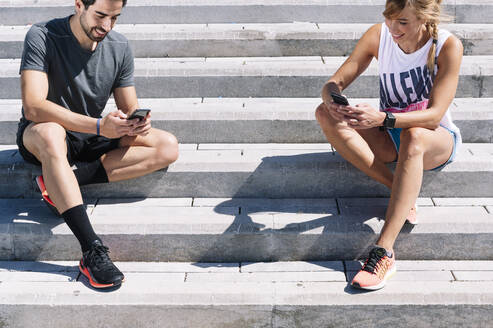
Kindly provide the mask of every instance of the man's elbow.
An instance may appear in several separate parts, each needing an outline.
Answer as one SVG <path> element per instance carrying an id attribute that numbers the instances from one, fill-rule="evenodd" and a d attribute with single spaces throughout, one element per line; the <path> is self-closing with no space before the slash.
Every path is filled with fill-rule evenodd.
<path id="1" fill-rule="evenodd" d="M 28 120 L 34 122 L 38 122 L 39 118 L 37 114 L 38 114 L 38 110 L 37 112 L 36 107 L 34 104 L 23 102 L 23 109 L 24 117 Z"/>

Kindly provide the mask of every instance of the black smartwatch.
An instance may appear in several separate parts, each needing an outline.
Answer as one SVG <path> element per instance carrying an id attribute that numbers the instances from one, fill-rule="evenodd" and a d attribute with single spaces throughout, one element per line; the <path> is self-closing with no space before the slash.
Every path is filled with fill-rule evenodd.
<path id="1" fill-rule="evenodd" d="M 386 116 L 383 122 L 383 125 L 379 127 L 381 131 L 382 130 L 393 129 L 395 125 L 396 119 L 394 115 L 390 112 L 386 111 L 388 112 L 385 112 Z"/>

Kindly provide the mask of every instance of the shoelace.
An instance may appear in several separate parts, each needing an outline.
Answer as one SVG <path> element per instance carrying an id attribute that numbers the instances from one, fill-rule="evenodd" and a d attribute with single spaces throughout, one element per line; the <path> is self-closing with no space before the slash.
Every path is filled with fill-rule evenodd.
<path id="1" fill-rule="evenodd" d="M 379 267 L 379 262 L 385 257 L 385 253 L 383 256 L 379 254 L 378 253 L 378 249 L 374 249 L 370 251 L 369 257 L 365 263 L 363 270 L 368 272 L 371 273 L 375 273 L 376 268 Z"/>
<path id="2" fill-rule="evenodd" d="M 112 268 L 112 263 L 110 259 L 108 254 L 109 252 L 109 248 L 103 245 L 94 245 L 89 251 L 87 258 L 91 259 L 98 268 Z"/>

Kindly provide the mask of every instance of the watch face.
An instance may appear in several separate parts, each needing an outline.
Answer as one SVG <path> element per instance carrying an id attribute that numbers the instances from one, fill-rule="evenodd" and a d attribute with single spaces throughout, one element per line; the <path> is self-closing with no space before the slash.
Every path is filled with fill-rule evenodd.
<path id="1" fill-rule="evenodd" d="M 390 112 L 386 112 L 386 117 L 384 122 L 384 126 L 388 128 L 394 128 L 396 119 L 395 120 L 395 116 Z"/>

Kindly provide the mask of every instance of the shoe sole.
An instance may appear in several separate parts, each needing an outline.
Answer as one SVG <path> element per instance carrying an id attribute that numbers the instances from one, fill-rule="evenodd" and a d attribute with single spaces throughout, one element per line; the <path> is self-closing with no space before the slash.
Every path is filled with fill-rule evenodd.
<path id="1" fill-rule="evenodd" d="M 88 268 L 82 266 L 82 265 L 79 261 L 79 269 L 82 274 L 88 279 L 91 286 L 98 289 L 102 289 L 114 287 L 121 285 L 125 280 L 126 279 L 122 279 L 119 283 L 103 284 L 97 283 L 92 277 L 92 276 Z"/>
<path id="2" fill-rule="evenodd" d="M 387 280 L 389 280 L 396 272 L 396 266 L 394 263 L 394 266 L 387 272 L 382 281 L 382 282 L 376 285 L 372 286 L 367 286 L 363 287 L 356 283 L 350 285 L 352 286 L 359 289 L 366 290 L 377 290 L 383 288 L 386 284 Z"/>
<path id="3" fill-rule="evenodd" d="M 43 190 L 47 191 L 43 180 L 40 175 L 35 178 L 35 180 L 42 197 L 43 201 L 48 208 L 56 215 L 60 217 L 61 217 L 61 215 L 54 204 L 49 197 Z"/>

